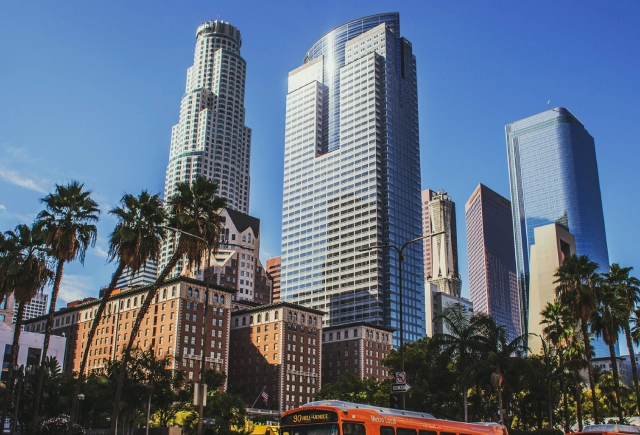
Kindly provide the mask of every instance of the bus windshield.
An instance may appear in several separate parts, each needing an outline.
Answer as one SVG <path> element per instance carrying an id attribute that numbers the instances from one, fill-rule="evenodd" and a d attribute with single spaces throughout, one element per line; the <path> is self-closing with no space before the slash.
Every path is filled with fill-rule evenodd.
<path id="1" fill-rule="evenodd" d="M 309 424 L 311 425 L 297 426 L 289 426 L 281 428 L 281 435 L 340 435 L 339 428 L 338 424 Z"/>

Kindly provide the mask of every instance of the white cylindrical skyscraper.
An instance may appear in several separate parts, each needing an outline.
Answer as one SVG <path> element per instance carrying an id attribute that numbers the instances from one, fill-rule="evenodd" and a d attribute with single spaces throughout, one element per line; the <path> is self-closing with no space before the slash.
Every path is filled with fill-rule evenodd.
<path id="1" fill-rule="evenodd" d="M 197 27 L 194 64 L 187 71 L 186 89 L 181 101 L 179 122 L 172 129 L 170 154 L 166 174 L 164 198 L 168 200 L 174 193 L 177 182 L 191 182 L 199 175 L 218 182 L 220 195 L 228 199 L 228 208 L 247 214 L 249 200 L 251 130 L 245 126 L 244 94 L 245 90 L 246 61 L 240 56 L 241 36 L 237 28 L 223 21 L 211 21 Z M 158 270 L 161 271 L 172 256 L 174 245 L 170 240 L 163 250 Z M 182 270 L 180 263 L 175 270 Z"/>

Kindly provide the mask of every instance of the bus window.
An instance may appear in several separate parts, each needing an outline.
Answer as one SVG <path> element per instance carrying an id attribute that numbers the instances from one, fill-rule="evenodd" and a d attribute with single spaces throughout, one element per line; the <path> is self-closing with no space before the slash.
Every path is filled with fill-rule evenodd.
<path id="1" fill-rule="evenodd" d="M 450 432 L 441 432 L 440 435 L 456 435 L 456 433 Z"/>
<path id="2" fill-rule="evenodd" d="M 419 430 L 419 435 L 438 435 L 436 431 L 423 430 Z"/>
<path id="3" fill-rule="evenodd" d="M 394 432 L 394 428 L 390 427 L 381 427 L 380 430 L 380 435 L 395 435 Z"/>
<path id="4" fill-rule="evenodd" d="M 319 425 L 298 426 L 283 428 L 282 431 L 282 435 L 339 435 L 338 425 L 334 424 L 317 424 Z"/>
<path id="5" fill-rule="evenodd" d="M 416 435 L 416 430 L 414 429 L 398 428 L 397 431 L 397 435 Z"/>
<path id="6" fill-rule="evenodd" d="M 366 435 L 366 432 L 364 424 L 354 423 L 343 423 L 342 430 L 343 428 L 343 435 Z"/>

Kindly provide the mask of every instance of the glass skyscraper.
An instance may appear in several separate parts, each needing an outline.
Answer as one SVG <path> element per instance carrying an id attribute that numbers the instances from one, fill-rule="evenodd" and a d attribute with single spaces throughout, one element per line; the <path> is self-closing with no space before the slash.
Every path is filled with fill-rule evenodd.
<path id="1" fill-rule="evenodd" d="M 488 314 L 501 326 L 505 327 L 509 341 L 522 334 L 520 301 L 515 261 L 511 205 L 509 201 L 483 184 L 479 184 L 465 205 L 465 213 L 469 275 L 470 298 L 473 303 L 474 311 Z"/>
<path id="2" fill-rule="evenodd" d="M 505 126 L 508 157 L 517 270 L 522 299 L 523 331 L 527 324 L 529 264 L 529 247 L 535 243 L 533 228 L 557 222 L 575 236 L 577 255 L 589 255 L 591 260 L 599 264 L 602 270 L 607 270 L 609 263 L 599 180 L 594 140 L 579 120 L 566 108 L 558 107 Z M 594 343 L 597 356 L 607 355 L 608 351 L 603 342 L 599 341 Z"/>
<path id="3" fill-rule="evenodd" d="M 398 261 L 396 252 L 390 249 L 362 250 L 377 245 L 402 245 L 408 240 L 422 236 L 416 65 L 411 43 L 400 36 L 399 13 L 387 13 L 358 19 L 335 28 L 314 43 L 305 56 L 303 65 L 289 73 L 286 111 L 281 287 L 281 300 L 325 311 L 324 325 L 334 325 L 363 321 L 398 329 Z M 411 341 L 425 335 L 422 243 L 413 243 L 405 251 L 403 282 L 405 339 Z"/>

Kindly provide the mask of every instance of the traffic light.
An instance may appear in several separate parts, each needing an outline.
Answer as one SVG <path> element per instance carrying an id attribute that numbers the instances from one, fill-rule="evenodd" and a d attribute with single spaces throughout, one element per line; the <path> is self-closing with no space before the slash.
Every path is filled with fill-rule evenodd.
<path id="1" fill-rule="evenodd" d="M 399 396 L 396 394 L 390 394 L 389 399 L 390 404 L 390 408 L 396 409 L 400 409 Z"/>

